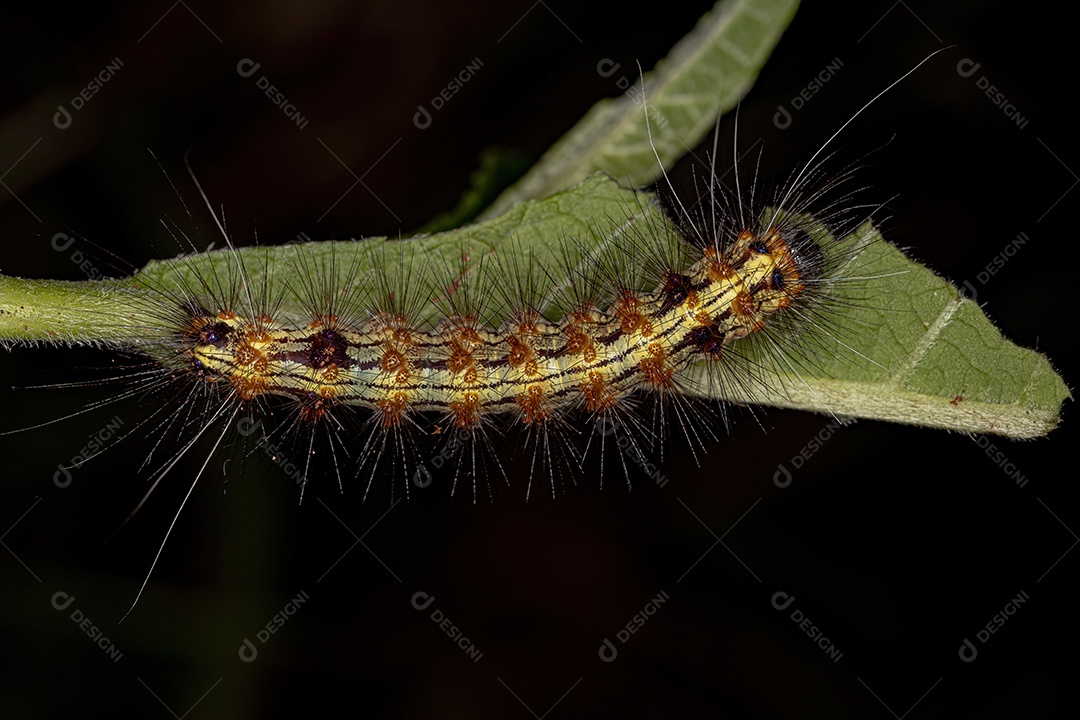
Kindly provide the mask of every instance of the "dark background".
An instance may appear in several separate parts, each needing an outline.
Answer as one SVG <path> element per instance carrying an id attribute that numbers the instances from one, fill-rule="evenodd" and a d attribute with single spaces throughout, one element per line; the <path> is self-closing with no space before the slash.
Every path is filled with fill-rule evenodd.
<path id="1" fill-rule="evenodd" d="M 131 409 L 115 405 L 0 440 L 5 467 L 0 482 L 0 620 L 3 636 L 0 711 L 4 716 L 217 717 L 259 717 L 342 710 L 362 716 L 558 717 L 664 715 L 674 717 L 1055 717 L 1075 713 L 1077 538 L 1071 402 L 1063 426 L 1043 440 L 994 443 L 1030 481 L 1021 488 L 968 436 L 866 421 L 836 433 L 781 490 L 771 478 L 828 423 L 821 415 L 768 411 L 763 431 L 749 414 L 695 466 L 681 445 L 661 465 L 665 487 L 639 476 L 633 490 L 587 478 L 553 500 L 540 491 L 526 504 L 521 481 L 490 504 L 450 495 L 446 476 L 391 508 L 384 492 L 362 504 L 360 483 L 317 479 L 298 506 L 296 488 L 268 462 L 224 478 L 218 459 L 193 494 L 136 609 L 118 627 L 204 454 L 180 464 L 132 522 L 105 543 L 148 487 L 141 465 L 154 440 L 133 436 L 76 471 L 70 487 L 56 488 L 52 474 L 113 416 Z M 594 70 L 600 58 L 649 68 L 690 28 L 709 3 L 669 3 L 664 8 L 526 0 L 506 3 L 279 4 L 175 5 L 153 3 L 5 8 L 0 23 L 0 180 L 0 270 L 13 275 L 82 279 L 80 268 L 49 245 L 54 232 L 73 233 L 98 268 L 137 266 L 173 247 L 159 220 L 166 216 L 212 242 L 211 222 L 182 167 L 185 150 L 239 242 L 407 233 L 456 203 L 486 146 L 501 146 L 537 156 L 614 86 Z M 979 301 L 1009 338 L 1047 353 L 1069 383 L 1074 377 L 1075 195 L 1075 63 L 1069 26 L 1045 4 L 869 2 L 843 14 L 832 4 L 806 2 L 741 109 L 741 142 L 765 138 L 765 171 L 789 174 L 869 98 L 940 45 L 956 44 L 858 118 L 836 146 L 844 162 L 872 154 L 864 178 L 885 209 L 885 236 L 948 278 L 976 283 Z M 3 431 L 52 420 L 109 397 L 113 388 L 7 389 L 101 377 L 117 359 L 105 352 L 19 349 L 1 355 Z M 234 67 L 251 57 L 310 122 L 300 131 Z M 52 114 L 116 56 L 124 67 L 60 132 Z M 420 131 L 412 115 L 476 56 L 484 68 Z M 771 117 L 835 57 L 844 67 L 781 131 Z M 989 283 L 977 284 L 977 274 L 1022 230 L 1032 239 Z M 90 617 L 124 655 L 115 663 L 69 619 L 75 608 Z M 429 619 L 438 608 L 484 653 L 475 664 Z M 974 634 L 1021 591 L 1031 599 L 984 645 Z M 788 617 L 797 608 L 844 653 L 835 663 Z M 1029 121 L 1021 130 L 975 86 L 985 75 Z M 670 598 L 625 645 L 615 634 L 662 591 Z M 301 592 L 309 598 L 265 644 L 255 634 Z M 324 215 L 354 181 L 326 147 L 365 180 Z M 972 664 L 957 657 L 965 637 L 980 648 Z M 597 657 L 605 637 L 620 651 L 611 664 Z M 409 604 L 419 590 L 436 597 L 424 613 Z M 972 78 L 955 72 L 961 57 L 982 64 Z M 245 637 L 259 648 L 254 663 L 237 657 Z M 769 602 L 781 590 L 797 598 L 783 613 Z M 76 597 L 66 612 L 50 605 L 57 591 Z M 193 208 L 188 219 L 170 179 Z"/>

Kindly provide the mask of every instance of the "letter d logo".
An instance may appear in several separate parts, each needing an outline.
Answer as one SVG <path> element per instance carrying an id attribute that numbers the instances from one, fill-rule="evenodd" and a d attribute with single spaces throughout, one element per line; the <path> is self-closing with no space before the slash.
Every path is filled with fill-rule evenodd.
<path id="1" fill-rule="evenodd" d="M 790 594 L 783 591 L 779 591 L 773 595 L 771 602 L 774 608 L 781 611 L 786 609 L 793 603 L 795 598 Z"/>
<path id="2" fill-rule="evenodd" d="M 256 421 L 251 417 L 242 417 L 237 424 L 237 432 L 242 436 L 247 437 L 253 434 L 257 430 L 261 423 L 261 422 Z"/>
<path id="3" fill-rule="evenodd" d="M 787 129 L 792 123 L 792 117 L 790 113 L 782 103 L 778 107 L 776 112 L 773 117 L 773 123 L 775 127 L 782 130 Z"/>
<path id="4" fill-rule="evenodd" d="M 432 117 L 430 113 L 423 105 L 419 105 L 417 111 L 413 117 L 413 123 L 417 128 L 422 130 L 430 127 L 432 121 Z"/>
<path id="5" fill-rule="evenodd" d="M 62 232 L 53 235 L 51 242 L 52 247 L 58 252 L 64 252 L 74 243 L 75 239 Z"/>
<path id="6" fill-rule="evenodd" d="M 414 608 L 421 611 L 425 610 L 433 603 L 435 598 L 427 592 L 421 591 L 417 591 L 412 597 L 411 601 Z"/>
<path id="7" fill-rule="evenodd" d="M 958 74 L 963 77 L 969 77 L 979 70 L 981 65 L 969 58 L 963 58 L 958 63 L 956 69 Z"/>
<path id="8" fill-rule="evenodd" d="M 51 600 L 53 607 L 57 610 L 64 610 L 70 606 L 74 602 L 75 598 L 69 594 L 63 591 L 58 591 L 53 595 Z"/>
<path id="9" fill-rule="evenodd" d="M 69 111 L 62 104 L 57 106 L 57 111 L 53 117 L 53 123 L 58 129 L 62 130 L 66 129 L 71 125 L 72 117 Z"/>
<path id="10" fill-rule="evenodd" d="M 58 469 L 54 474 L 53 480 L 55 485 L 60 488 L 66 488 L 72 483 L 72 475 L 68 469 L 58 464 Z"/>
<path id="11" fill-rule="evenodd" d="M 237 64 L 237 71 L 239 76 L 246 78 L 252 76 L 262 65 L 248 58 L 243 58 Z"/>
<path id="12" fill-rule="evenodd" d="M 786 488 L 791 484 L 792 476 L 790 472 L 783 463 L 780 463 L 777 470 L 774 474 L 773 481 L 776 486 L 782 488 Z"/>
<path id="13" fill-rule="evenodd" d="M 426 488 L 430 486 L 432 482 L 432 475 L 431 471 L 427 469 L 425 465 L 422 464 L 417 467 L 412 476 L 412 481 L 414 485 L 420 488 Z"/>
<path id="14" fill-rule="evenodd" d="M 245 638 L 238 651 L 238 655 L 242 661 L 250 663 L 256 659 L 258 654 L 258 649 L 249 639 Z"/>

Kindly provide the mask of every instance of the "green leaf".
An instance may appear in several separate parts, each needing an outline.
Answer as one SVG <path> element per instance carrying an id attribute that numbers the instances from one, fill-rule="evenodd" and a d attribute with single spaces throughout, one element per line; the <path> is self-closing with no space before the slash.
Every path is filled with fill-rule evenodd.
<path id="1" fill-rule="evenodd" d="M 604 172 L 635 187 L 647 187 L 662 174 L 649 140 L 641 98 L 644 83 L 653 143 L 665 169 L 670 167 L 688 150 L 698 144 L 715 122 L 719 113 L 733 109 L 750 87 L 796 11 L 798 0 L 724 0 L 703 16 L 694 30 L 682 39 L 654 70 L 637 79 L 637 68 L 619 68 L 618 75 L 638 80 L 622 97 L 601 100 L 564 136 L 546 152 L 537 164 L 519 181 L 504 192 L 480 218 L 495 217 L 522 200 L 542 197 L 578 182 L 597 172 Z"/>
<path id="2" fill-rule="evenodd" d="M 624 188 L 607 175 L 591 175 L 597 168 L 642 187 L 652 182 L 660 172 L 646 135 L 643 110 L 632 95 L 599 103 L 523 180 L 501 196 L 487 213 L 488 221 L 449 232 L 396 241 L 380 238 L 207 253 L 153 262 L 129 279 L 93 282 L 67 282 L 0 277 L 0 343 L 85 343 L 143 349 L 164 363 L 174 360 L 164 339 L 176 331 L 166 298 L 213 278 L 228 288 L 242 272 L 249 285 L 280 301 L 281 314 L 301 316 L 306 309 L 296 290 L 306 275 L 335 275 L 316 282 L 323 288 L 366 282 L 370 272 L 393 276 L 395 266 L 409 268 L 413 281 L 424 287 L 438 287 L 440 269 L 459 267 L 461 258 L 493 254 L 520 259 L 507 266 L 522 269 L 557 268 L 599 252 L 627 230 L 654 239 L 660 257 L 680 241 L 648 195 Z M 688 369 L 681 380 L 693 392 L 726 401 L 765 404 L 826 413 L 1020 437 L 1038 437 L 1055 427 L 1068 389 L 1044 356 L 1006 341 L 979 308 L 946 281 L 908 259 L 866 225 L 834 246 L 851 258 L 835 288 L 837 314 L 824 322 L 836 331 L 814 337 L 813 349 L 792 347 L 787 356 L 773 359 L 769 386 L 752 388 L 743 383 L 709 384 L 701 366 Z M 666 167 L 707 133 L 720 109 L 732 107 L 750 85 L 796 8 L 794 0 L 725 0 L 645 78 L 656 149 Z M 459 279 L 480 295 L 490 293 L 495 276 L 470 273 Z M 434 306 L 418 308 L 420 316 L 434 317 Z M 722 397 L 711 393 L 719 386 L 732 393 Z"/>
<path id="3" fill-rule="evenodd" d="M 301 316 L 306 310 L 297 284 L 298 272 L 334 273 L 319 283 L 340 287 L 382 271 L 393 276 L 391 268 L 401 265 L 419 274 L 411 278 L 421 287 L 436 286 L 439 269 L 456 267 L 463 255 L 476 258 L 493 253 L 525 253 L 533 267 L 557 267 L 565 245 L 570 253 L 573 243 L 561 243 L 561 239 L 593 237 L 597 227 L 639 222 L 663 223 L 662 216 L 634 191 L 622 187 L 610 178 L 599 174 L 570 189 L 541 200 L 523 203 L 494 220 L 439 234 L 419 236 L 403 241 L 374 238 L 361 241 L 329 241 L 270 247 L 246 247 L 233 251 L 216 251 L 151 262 L 129 279 L 100 281 L 26 280 L 0 276 L 0 340 L 7 342 L 128 346 L 159 339 L 175 329 L 163 315 L 161 306 L 166 295 L 180 296 L 185 288 L 231 286 L 240 274 L 240 266 L 249 288 L 281 301 L 279 308 L 284 315 Z M 418 309 L 421 317 L 436 312 L 431 304 Z"/>
<path id="4" fill-rule="evenodd" d="M 689 369 L 681 379 L 693 392 L 719 400 L 802 409 L 839 416 L 869 418 L 1020 438 L 1035 437 L 1054 429 L 1068 389 L 1044 356 L 1006 341 L 978 307 L 932 271 L 911 261 L 867 224 L 834 246 L 850 258 L 836 282 L 832 316 L 822 322 L 833 330 L 817 339 L 807 360 L 807 347 L 791 348 L 786 361 L 777 362 L 770 386 L 751 390 L 745 383 L 709 384 L 701 366 Z M 656 238 L 658 253 L 680 241 L 649 196 L 624 188 L 607 176 L 597 175 L 578 185 L 540 201 L 524 202 L 499 218 L 455 231 L 402 241 L 320 242 L 289 246 L 237 250 L 250 287 L 271 287 L 271 295 L 281 297 L 281 313 L 301 315 L 305 310 L 302 300 L 292 291 L 299 271 L 333 267 L 338 285 L 402 263 L 423 275 L 412 280 L 437 284 L 432 275 L 440 266 L 456 267 L 462 254 L 507 253 L 526 260 L 522 267 L 560 267 L 564 261 L 577 262 L 619 238 L 628 227 Z M 162 314 L 160 290 L 199 286 L 200 279 L 236 277 L 237 255 L 220 251 L 153 262 L 130 279 L 120 281 L 57 282 L 0 278 L 0 336 L 10 341 L 84 342 L 136 347 L 160 354 L 165 347 L 154 341 L 176 330 Z M 476 292 L 491 292 L 494 275 L 466 277 Z M 566 237 L 579 238 L 574 244 L 557 242 Z M 731 394 L 716 395 L 716 386 Z"/>

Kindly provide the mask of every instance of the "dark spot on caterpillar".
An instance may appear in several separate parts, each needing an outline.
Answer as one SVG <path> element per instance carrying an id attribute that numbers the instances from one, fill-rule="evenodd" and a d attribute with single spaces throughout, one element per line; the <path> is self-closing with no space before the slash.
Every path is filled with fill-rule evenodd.
<path id="1" fill-rule="evenodd" d="M 757 240 L 750 243 L 749 248 L 754 252 L 760 254 L 768 254 L 768 248 L 765 242 L 760 240 Z"/>
<path id="2" fill-rule="evenodd" d="M 724 342 L 724 335 L 718 331 L 718 326 L 714 325 L 702 325 L 693 329 L 689 334 L 689 339 L 692 344 L 697 346 L 700 351 L 710 355 L 719 355 L 722 350 Z"/>
<path id="3" fill-rule="evenodd" d="M 218 348 L 222 348 L 226 344 L 228 336 L 232 333 L 232 328 L 227 324 L 223 322 L 207 323 L 198 333 L 197 338 L 197 344 L 202 345 L 212 345 Z"/>
<path id="4" fill-rule="evenodd" d="M 309 341 L 311 346 L 308 356 L 308 366 L 315 369 L 321 369 L 335 364 L 338 368 L 346 368 L 350 366 L 350 359 L 347 353 L 348 343 L 340 334 L 331 329 L 326 329 L 313 336 Z"/>
<path id="5" fill-rule="evenodd" d="M 283 360 L 293 362 L 308 368 L 319 370 L 334 366 L 340 369 L 350 369 L 357 365 L 348 354 L 349 341 L 339 331 L 331 329 L 326 329 L 296 342 L 301 343 L 308 343 L 308 347 L 304 349 L 284 352 L 272 353 L 270 357 L 274 360 Z M 378 366 L 375 362 L 371 367 Z"/>
<path id="6" fill-rule="evenodd" d="M 664 296 L 664 300 L 661 310 L 662 313 L 685 302 L 693 287 L 691 279 L 686 275 L 669 271 L 665 273 L 664 284 L 661 289 L 661 292 Z"/>
<path id="7" fill-rule="evenodd" d="M 780 268 L 775 268 L 772 274 L 771 283 L 772 288 L 776 290 L 783 290 L 786 284 L 783 272 Z"/>

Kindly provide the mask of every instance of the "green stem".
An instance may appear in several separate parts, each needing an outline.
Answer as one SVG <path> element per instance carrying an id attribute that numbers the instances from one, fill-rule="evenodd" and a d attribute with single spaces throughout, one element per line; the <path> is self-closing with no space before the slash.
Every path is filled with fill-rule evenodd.
<path id="1" fill-rule="evenodd" d="M 105 344 L 120 345 L 135 342 L 135 334 L 116 321 L 103 322 L 104 318 L 116 318 L 118 309 L 131 305 L 133 291 L 129 280 L 86 281 L 82 282 L 26 279 L 0 276 L 0 344 Z M 149 321 L 149 317 L 131 317 L 132 327 L 144 327 Z"/>

